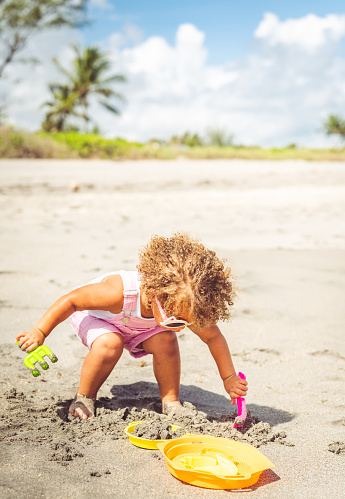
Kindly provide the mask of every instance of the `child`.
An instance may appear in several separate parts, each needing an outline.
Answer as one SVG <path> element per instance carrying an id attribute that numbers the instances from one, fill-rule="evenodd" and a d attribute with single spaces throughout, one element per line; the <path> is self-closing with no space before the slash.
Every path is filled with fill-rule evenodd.
<path id="1" fill-rule="evenodd" d="M 29 352 L 44 342 L 46 338 L 57 325 L 69 317 L 73 328 L 80 339 L 90 350 L 83 363 L 78 391 L 69 409 L 71 415 L 89 420 L 95 416 L 95 402 L 98 390 L 107 378 L 120 358 L 125 347 L 134 358 L 149 354 L 153 354 L 153 368 L 160 392 L 163 414 L 181 407 L 179 400 L 180 372 L 180 355 L 176 334 L 186 326 L 207 345 L 216 363 L 226 391 L 231 396 L 231 404 L 247 394 L 247 383 L 236 375 L 228 345 L 217 325 L 218 320 L 230 319 L 229 307 L 233 304 L 234 293 L 230 277 L 230 269 L 211 251 L 185 234 L 178 233 L 169 238 L 155 235 L 139 255 L 138 271 L 123 271 L 111 272 L 75 289 L 55 302 L 33 328 L 17 335 L 22 350 Z"/>

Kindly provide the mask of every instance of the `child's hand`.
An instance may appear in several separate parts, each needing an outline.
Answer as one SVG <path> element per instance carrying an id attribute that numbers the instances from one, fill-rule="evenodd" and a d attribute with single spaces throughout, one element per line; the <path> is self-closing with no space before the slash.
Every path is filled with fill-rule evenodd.
<path id="1" fill-rule="evenodd" d="M 248 389 L 247 386 L 247 381 L 242 379 L 235 374 L 234 374 L 226 378 L 223 382 L 225 389 L 230 396 L 232 405 L 236 403 L 236 399 L 241 397 L 245 397 Z"/>
<path id="2" fill-rule="evenodd" d="M 28 353 L 35 349 L 37 347 L 43 344 L 45 339 L 45 336 L 42 332 L 35 328 L 30 329 L 30 330 L 20 333 L 16 336 L 16 340 L 20 342 L 18 346 L 24 351 Z"/>

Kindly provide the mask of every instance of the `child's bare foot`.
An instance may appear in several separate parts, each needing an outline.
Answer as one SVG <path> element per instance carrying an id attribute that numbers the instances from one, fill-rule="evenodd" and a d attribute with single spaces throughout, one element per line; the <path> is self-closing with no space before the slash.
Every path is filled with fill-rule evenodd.
<path id="1" fill-rule="evenodd" d="M 176 417 L 193 416 L 194 414 L 193 410 L 191 408 L 183 406 L 179 401 L 176 401 L 172 402 L 163 402 L 163 414 L 167 415 L 171 417 Z"/>
<path id="2" fill-rule="evenodd" d="M 175 411 L 182 407 L 180 401 L 173 401 L 171 402 L 162 402 L 162 410 L 163 414 L 168 415 L 170 412 Z"/>
<path id="3" fill-rule="evenodd" d="M 95 412 L 95 398 L 85 396 L 77 393 L 72 403 L 69 408 L 69 413 L 75 417 L 79 417 L 85 420 L 94 418 Z"/>

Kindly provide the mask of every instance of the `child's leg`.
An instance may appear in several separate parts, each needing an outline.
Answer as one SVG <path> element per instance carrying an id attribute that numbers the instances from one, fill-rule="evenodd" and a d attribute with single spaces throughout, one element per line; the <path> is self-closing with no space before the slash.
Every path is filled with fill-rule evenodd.
<path id="1" fill-rule="evenodd" d="M 72 415 L 86 419 L 92 418 L 94 415 L 93 405 L 91 401 L 96 398 L 99 389 L 111 372 L 122 355 L 123 347 L 123 340 L 120 334 L 112 332 L 101 335 L 95 339 L 90 350 L 83 363 L 78 391 L 78 394 L 88 398 L 88 403 L 83 403 L 82 398 L 72 404 L 69 410 Z"/>
<path id="2" fill-rule="evenodd" d="M 162 404 L 163 413 L 168 413 L 168 407 L 175 406 L 180 406 L 179 398 L 180 376 L 180 353 L 177 339 L 175 334 L 169 331 L 158 333 L 142 342 L 143 349 L 147 352 L 153 354 L 153 367 L 155 376 L 159 387 Z"/>

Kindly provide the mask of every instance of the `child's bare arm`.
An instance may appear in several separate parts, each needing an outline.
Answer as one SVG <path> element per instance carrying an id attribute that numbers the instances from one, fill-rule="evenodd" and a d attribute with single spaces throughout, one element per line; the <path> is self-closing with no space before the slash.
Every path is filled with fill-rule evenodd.
<path id="1" fill-rule="evenodd" d="M 217 365 L 221 377 L 223 381 L 225 389 L 231 398 L 231 404 L 235 403 L 237 398 L 245 396 L 248 389 L 247 386 L 247 381 L 243 380 L 237 376 L 233 363 L 230 351 L 226 340 L 222 334 L 218 326 L 213 325 L 200 332 L 201 331 L 196 331 L 191 328 L 207 345 Z"/>
<path id="2" fill-rule="evenodd" d="M 76 310 L 70 297 L 67 295 L 58 299 L 47 311 L 32 329 L 20 333 L 16 336 L 16 340 L 20 342 L 21 349 L 27 352 L 30 352 L 38 346 L 43 344 L 45 339 L 58 324 L 69 317 Z"/>
<path id="3" fill-rule="evenodd" d="M 18 334 L 16 340 L 20 340 L 21 349 L 29 352 L 38 346 L 43 344 L 45 339 L 57 325 L 65 320 L 77 310 L 108 310 L 114 313 L 121 312 L 123 300 L 123 286 L 121 277 L 118 275 L 110 276 L 100 283 L 83 286 L 74 290 L 58 299 L 45 313 L 32 329 Z"/>

